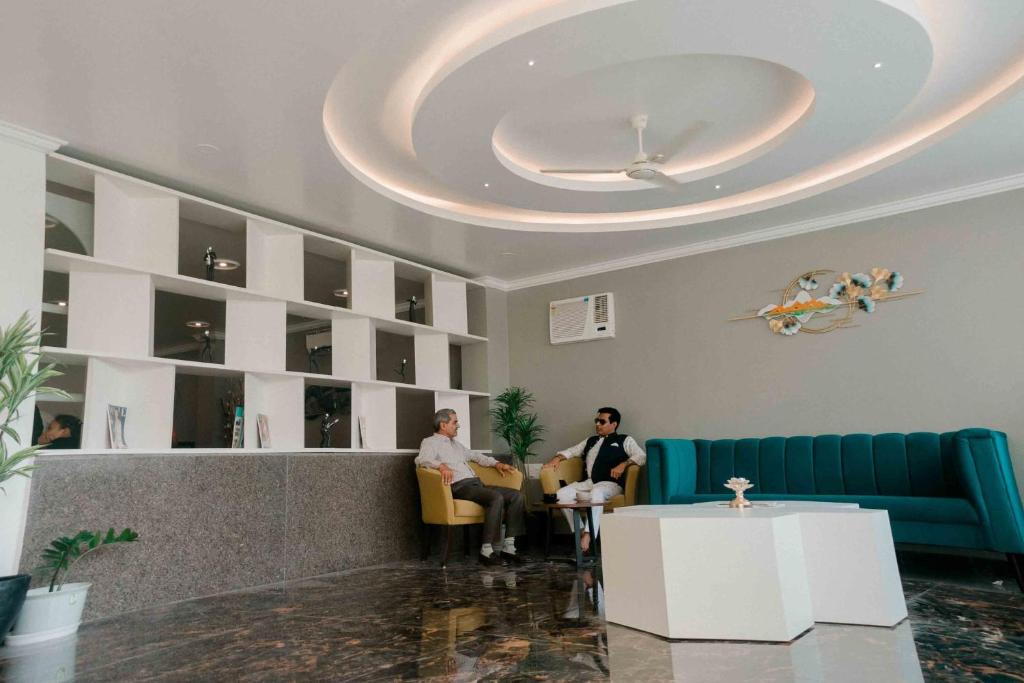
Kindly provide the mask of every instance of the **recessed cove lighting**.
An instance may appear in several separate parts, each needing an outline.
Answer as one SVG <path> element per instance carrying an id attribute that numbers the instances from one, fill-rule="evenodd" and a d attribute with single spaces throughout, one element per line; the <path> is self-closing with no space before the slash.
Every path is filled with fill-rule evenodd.
<path id="1" fill-rule="evenodd" d="M 219 270 L 228 271 L 237 269 L 241 265 L 238 261 L 230 259 L 221 259 L 219 258 L 214 261 L 214 269 Z"/>
<path id="2" fill-rule="evenodd" d="M 197 329 L 204 329 L 210 327 L 210 323 L 206 321 L 200 320 L 192 320 L 185 323 L 186 327 Z"/>
<path id="3" fill-rule="evenodd" d="M 215 145 L 207 143 L 201 143 L 196 145 L 196 150 L 202 153 L 207 154 L 215 154 L 220 152 L 220 148 Z"/>
<path id="4" fill-rule="evenodd" d="M 883 67 L 883 63 L 881 62 L 875 62 L 873 66 L 874 69 L 879 69 Z"/>
<path id="5" fill-rule="evenodd" d="M 517 255 L 516 252 L 504 251 L 506 252 L 501 252 L 502 257 L 503 256 L 513 256 Z"/>
<path id="6" fill-rule="evenodd" d="M 348 289 L 342 288 L 333 290 L 333 296 L 340 298 L 346 298 L 350 295 Z"/>
<path id="7" fill-rule="evenodd" d="M 535 61 L 535 60 L 530 59 L 527 63 L 530 67 L 534 66 L 536 62 Z"/>
<path id="8" fill-rule="evenodd" d="M 44 225 L 45 229 L 50 229 L 55 228 L 59 224 L 59 220 L 53 216 L 49 214 L 45 214 Z"/>

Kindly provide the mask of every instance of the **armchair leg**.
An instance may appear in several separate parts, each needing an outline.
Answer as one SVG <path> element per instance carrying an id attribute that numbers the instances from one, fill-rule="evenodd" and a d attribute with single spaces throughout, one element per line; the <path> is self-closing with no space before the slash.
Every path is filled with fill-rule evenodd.
<path id="1" fill-rule="evenodd" d="M 451 542 L 451 525 L 445 525 L 445 536 L 441 566 L 446 568 L 449 557 Z"/>
<path id="2" fill-rule="evenodd" d="M 430 552 L 430 538 L 433 526 L 429 524 L 424 524 L 422 532 L 421 549 L 421 560 L 425 561 L 428 559 Z"/>
<path id="3" fill-rule="evenodd" d="M 1013 570 L 1019 589 L 1024 593 L 1024 554 L 1016 553 L 1008 553 L 1007 556 Z"/>
<path id="4" fill-rule="evenodd" d="M 463 553 L 464 557 L 469 557 L 470 541 L 470 530 L 469 525 L 463 525 Z"/>

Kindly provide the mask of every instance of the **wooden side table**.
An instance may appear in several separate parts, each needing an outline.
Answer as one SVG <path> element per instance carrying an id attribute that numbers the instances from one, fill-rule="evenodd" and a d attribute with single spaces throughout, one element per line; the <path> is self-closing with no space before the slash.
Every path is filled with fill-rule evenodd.
<path id="1" fill-rule="evenodd" d="M 545 549 L 545 559 L 562 559 L 573 562 L 573 558 L 550 558 L 550 549 L 552 518 L 552 510 L 572 509 L 573 527 L 575 546 L 575 565 L 579 567 L 592 565 L 598 562 L 596 551 L 596 539 L 593 533 L 593 521 L 592 508 L 597 507 L 604 507 L 605 503 L 576 502 L 572 503 L 544 503 L 547 511 Z M 580 545 L 582 530 L 582 514 L 587 516 L 587 528 L 591 530 L 591 545 L 586 557 L 581 549 Z"/>

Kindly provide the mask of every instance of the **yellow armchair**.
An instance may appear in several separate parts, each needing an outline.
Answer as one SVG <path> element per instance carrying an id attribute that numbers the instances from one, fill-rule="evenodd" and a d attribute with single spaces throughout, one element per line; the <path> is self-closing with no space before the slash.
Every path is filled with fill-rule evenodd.
<path id="1" fill-rule="evenodd" d="M 453 499 L 451 487 L 442 483 L 440 470 L 430 468 L 418 467 L 416 473 L 420 491 L 422 520 L 426 526 L 424 530 L 423 559 L 429 557 L 431 525 L 445 526 L 446 530 L 442 566 L 446 566 L 450 547 L 451 527 L 456 526 L 464 526 L 464 539 L 468 537 L 468 524 L 483 524 L 485 516 L 483 507 L 471 501 Z M 498 486 L 521 490 L 523 481 L 523 472 L 516 471 L 502 476 L 495 468 L 482 466 L 470 461 L 470 466 L 485 486 Z"/>
<path id="2" fill-rule="evenodd" d="M 580 481 L 584 478 L 583 465 L 582 459 L 577 457 L 564 460 L 555 468 L 541 470 L 540 478 L 543 494 L 555 494 L 560 488 L 560 481 L 571 483 Z M 613 497 L 606 502 L 604 507 L 605 511 L 620 507 L 636 505 L 636 495 L 640 472 L 640 467 L 634 464 L 629 464 L 624 475 L 623 493 Z"/>

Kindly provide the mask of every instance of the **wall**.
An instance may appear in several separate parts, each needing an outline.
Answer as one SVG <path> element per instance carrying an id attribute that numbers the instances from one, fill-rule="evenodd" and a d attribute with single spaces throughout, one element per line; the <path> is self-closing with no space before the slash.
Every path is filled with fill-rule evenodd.
<path id="1" fill-rule="evenodd" d="M 541 419 L 548 428 L 545 457 L 591 434 L 593 410 L 607 403 L 624 413 L 623 430 L 640 439 L 668 436 L 718 438 L 775 435 L 931 430 L 939 431 L 982 425 L 1007 431 L 1020 483 L 1024 481 L 1024 421 L 1020 407 L 1024 386 L 1024 326 L 1019 293 L 1024 254 L 1024 192 L 1013 192 L 795 237 L 704 254 L 512 292 L 509 296 L 511 380 L 536 392 Z M 858 314 L 858 327 L 821 335 L 799 334 L 792 339 L 770 334 L 764 320 L 726 321 L 775 302 L 792 277 L 816 267 L 854 272 L 885 266 L 906 275 L 905 291 L 925 290 L 923 295 L 880 305 L 873 315 Z M 548 301 L 606 291 L 614 292 L 618 335 L 614 340 L 553 346 L 548 343 Z M 824 280 L 818 292 L 825 293 L 832 280 Z"/>
<path id="2" fill-rule="evenodd" d="M 85 617 L 89 619 L 204 595 L 416 557 L 420 545 L 419 497 L 411 454 L 337 454 L 142 455 L 122 454 L 41 456 L 43 466 L 35 471 L 21 567 L 30 572 L 49 541 L 85 528 L 100 530 L 129 526 L 141 534 L 139 541 L 130 546 L 105 548 L 76 566 L 70 580 L 93 582 Z M 46 579 L 36 571 L 34 586 Z"/>

